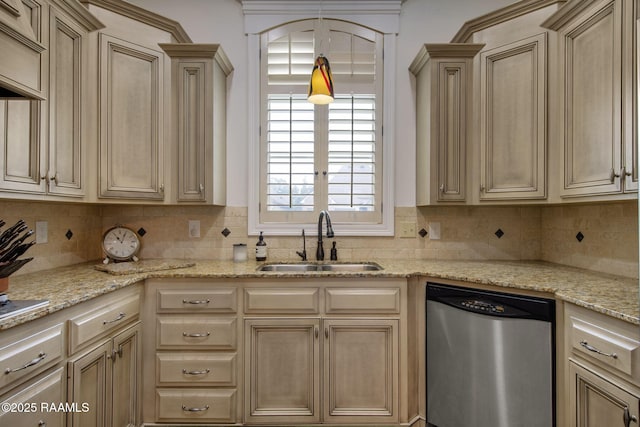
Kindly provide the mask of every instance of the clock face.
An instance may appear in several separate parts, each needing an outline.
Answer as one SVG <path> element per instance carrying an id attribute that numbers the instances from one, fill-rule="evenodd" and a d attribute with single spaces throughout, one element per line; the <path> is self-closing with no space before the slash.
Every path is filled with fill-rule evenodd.
<path id="1" fill-rule="evenodd" d="M 137 253 L 140 247 L 140 240 L 134 231 L 125 227 L 116 226 L 110 229 L 104 234 L 103 241 L 103 249 L 108 257 L 118 261 L 129 260 Z"/>

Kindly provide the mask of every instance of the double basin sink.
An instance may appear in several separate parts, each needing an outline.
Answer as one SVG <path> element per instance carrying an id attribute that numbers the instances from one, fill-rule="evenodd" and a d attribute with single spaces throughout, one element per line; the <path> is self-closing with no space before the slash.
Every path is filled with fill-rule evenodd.
<path id="1" fill-rule="evenodd" d="M 363 272 L 380 271 L 384 269 L 379 264 L 371 262 L 359 263 L 331 263 L 327 264 L 319 263 L 308 263 L 303 262 L 299 263 L 274 263 L 261 265 L 257 270 L 261 272 L 290 272 L 294 273 L 309 272 Z"/>

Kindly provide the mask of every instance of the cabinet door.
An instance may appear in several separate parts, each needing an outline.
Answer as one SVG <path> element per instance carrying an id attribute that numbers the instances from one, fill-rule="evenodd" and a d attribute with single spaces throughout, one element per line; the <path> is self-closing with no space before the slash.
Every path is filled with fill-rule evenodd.
<path id="1" fill-rule="evenodd" d="M 206 64 L 202 62 L 190 61 L 176 64 L 178 79 L 177 95 L 178 103 L 177 107 L 178 139 L 178 201 L 206 201 L 206 161 L 211 154 L 207 147 L 206 135 L 207 125 L 205 104 L 207 97 L 213 95 L 207 93 L 206 76 Z"/>
<path id="2" fill-rule="evenodd" d="M 164 87 L 163 53 L 104 34 L 100 34 L 100 86 L 99 90 L 100 104 L 99 178 L 100 184 L 100 197 L 109 198 L 142 199 L 160 200 L 164 199 L 163 166 Z"/>
<path id="3" fill-rule="evenodd" d="M 629 392 L 607 381 L 605 377 L 597 374 L 571 361 L 570 366 L 571 381 L 570 386 L 570 393 L 571 426 L 580 427 L 628 427 L 632 425 L 637 425 L 639 417 L 640 397 Z"/>
<path id="4" fill-rule="evenodd" d="M 480 200 L 525 199 L 546 199 L 546 128 L 547 102 L 546 89 L 547 85 L 546 56 L 547 33 L 543 33 L 520 41 L 481 52 L 480 59 L 481 68 L 480 145 L 480 163 L 481 177 Z"/>
<path id="5" fill-rule="evenodd" d="M 65 426 L 65 412 L 59 406 L 65 402 L 64 392 L 65 388 L 64 375 L 64 368 L 61 367 L 30 385 L 20 387 L 16 393 L 0 400 L 3 404 L 15 405 L 16 411 L 0 411 L 0 425 L 7 426 L 34 426 L 61 427 Z M 83 409 L 79 402 L 78 411 Z"/>
<path id="6" fill-rule="evenodd" d="M 107 419 L 108 414 L 110 390 L 108 388 L 111 359 L 111 344 L 108 340 L 92 350 L 69 362 L 68 370 L 69 374 L 68 393 L 68 401 L 86 403 L 90 409 L 86 412 L 78 411 L 71 413 L 69 417 L 69 427 L 100 427 L 109 426 L 111 421 Z"/>
<path id="7" fill-rule="evenodd" d="M 141 327 L 139 323 L 116 335 L 113 340 L 112 359 L 113 370 L 112 375 L 112 426 L 139 426 L 140 389 L 141 377 L 141 363 L 140 340 Z"/>
<path id="8" fill-rule="evenodd" d="M 398 320 L 343 320 L 325 319 L 324 324 L 324 421 L 331 422 L 359 423 L 364 422 L 384 423 L 398 421 Z"/>
<path id="9" fill-rule="evenodd" d="M 41 164 L 44 160 L 45 154 L 42 150 L 42 143 L 40 134 L 42 102 L 25 99 L 0 99 L 0 189 L 32 193 L 42 193 L 46 192 L 45 180 L 41 178 Z"/>
<path id="10" fill-rule="evenodd" d="M 53 194 L 83 196 L 83 181 L 81 137 L 81 103 L 82 63 L 83 57 L 81 53 L 83 32 L 80 27 L 52 6 L 50 11 L 50 86 L 48 103 L 49 107 L 49 163 L 45 178 L 49 185 L 49 192 Z"/>
<path id="11" fill-rule="evenodd" d="M 619 193 L 622 189 L 620 177 L 621 165 L 621 103 L 621 68 L 622 54 L 621 35 L 622 1 L 607 1 L 600 3 L 560 31 L 564 84 L 564 187 L 563 196 L 575 196 L 614 193 Z"/>
<path id="12" fill-rule="evenodd" d="M 319 408 L 319 318 L 298 318 L 294 319 L 245 319 L 245 382 L 245 418 L 246 422 L 289 423 L 311 423 L 320 421 Z"/>

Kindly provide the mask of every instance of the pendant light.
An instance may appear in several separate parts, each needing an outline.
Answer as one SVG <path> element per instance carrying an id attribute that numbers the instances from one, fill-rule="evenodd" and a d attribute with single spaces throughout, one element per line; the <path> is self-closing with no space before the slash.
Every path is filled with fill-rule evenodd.
<path id="1" fill-rule="evenodd" d="M 308 97 L 308 101 L 314 104 L 328 104 L 334 101 L 334 89 L 329 60 L 321 54 L 316 58 L 309 85 Z"/>

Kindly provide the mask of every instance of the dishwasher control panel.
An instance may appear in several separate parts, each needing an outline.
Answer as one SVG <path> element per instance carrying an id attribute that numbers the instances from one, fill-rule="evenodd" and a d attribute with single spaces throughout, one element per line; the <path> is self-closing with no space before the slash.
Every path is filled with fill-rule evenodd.
<path id="1" fill-rule="evenodd" d="M 476 299 L 471 299 L 467 300 L 463 300 L 460 304 L 464 307 L 469 309 L 482 311 L 490 313 L 504 313 L 505 309 L 504 305 L 500 304 L 496 304 L 489 302 Z"/>
<path id="2" fill-rule="evenodd" d="M 435 301 L 452 307 L 470 312 L 497 317 L 533 319 L 549 321 L 555 318 L 555 305 L 553 300 L 544 298 L 518 295 L 492 291 L 458 287 L 457 286 L 427 283 L 427 300 Z"/>

